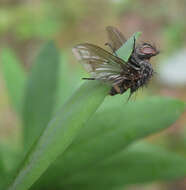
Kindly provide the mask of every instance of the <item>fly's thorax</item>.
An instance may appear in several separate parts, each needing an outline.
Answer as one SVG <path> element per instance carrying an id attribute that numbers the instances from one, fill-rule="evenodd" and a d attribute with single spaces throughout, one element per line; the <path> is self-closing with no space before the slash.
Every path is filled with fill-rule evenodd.
<path id="1" fill-rule="evenodd" d="M 141 61 L 140 64 L 140 79 L 142 82 L 142 83 L 146 84 L 152 76 L 153 74 L 153 69 L 151 64 L 147 61 Z"/>

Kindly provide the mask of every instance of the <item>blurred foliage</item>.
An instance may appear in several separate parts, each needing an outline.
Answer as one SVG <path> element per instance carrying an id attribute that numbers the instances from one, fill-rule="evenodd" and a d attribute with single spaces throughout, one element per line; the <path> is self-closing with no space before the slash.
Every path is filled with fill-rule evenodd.
<path id="1" fill-rule="evenodd" d="M 24 127 L 24 145 L 26 150 L 33 144 L 34 140 L 38 138 L 46 125 L 51 120 L 55 104 L 57 83 L 59 74 L 59 65 L 60 63 L 59 54 L 53 43 L 49 43 L 42 51 L 36 60 L 32 67 L 29 78 L 27 82 L 27 86 L 23 103 L 24 103 L 23 110 L 23 125 L 28 127 Z"/>
<path id="2" fill-rule="evenodd" d="M 186 163 L 185 158 L 177 154 L 162 150 L 149 144 L 139 145 L 135 148 L 128 146 L 141 138 L 162 130 L 168 127 L 177 120 L 184 110 L 185 105 L 182 101 L 161 97 L 145 99 L 143 101 L 131 102 L 126 105 L 122 96 L 116 98 L 108 97 L 95 115 L 93 115 L 108 93 L 110 87 L 95 81 L 89 81 L 84 83 L 73 95 L 69 94 L 70 98 L 63 105 L 54 117 L 53 112 L 56 103 L 54 100 L 60 89 L 58 83 L 60 79 L 64 82 L 63 91 L 65 91 L 67 86 L 72 86 L 73 80 L 67 85 L 63 78 L 59 78 L 60 72 L 59 66 L 60 62 L 60 58 L 59 49 L 51 42 L 46 45 L 39 54 L 25 83 L 23 105 L 23 114 L 18 113 L 23 125 L 24 149 L 16 152 L 10 150 L 5 152 L 5 156 L 0 155 L 2 159 L 2 169 L 0 174 L 5 178 L 0 184 L 5 189 L 9 186 L 8 190 L 24 190 L 29 189 L 33 184 L 33 189 L 106 189 L 116 189 L 123 186 L 160 180 L 168 180 L 180 178 L 186 175 Z M 118 50 L 123 55 L 121 51 L 126 50 L 124 59 L 127 59 L 128 55 L 133 47 L 133 36 Z M 8 91 L 16 95 L 15 91 L 22 91 L 22 85 Z M 7 156 L 14 158 L 14 163 L 10 159 L 7 167 L 3 168 Z M 7 74 L 4 76 L 10 76 L 11 68 L 2 70 Z M 10 83 L 9 77 L 4 77 L 6 84 Z M 10 65 L 9 56 L 5 56 L 3 60 L 6 62 L 6 57 Z M 63 93 L 61 93 L 61 99 L 63 99 Z M 15 98 L 11 94 L 9 98 Z M 143 168 L 143 175 L 140 173 Z M 17 95 L 22 96 L 22 92 Z M 161 109 L 165 109 L 162 114 Z M 76 77 L 72 75 L 71 78 Z"/>
<path id="3" fill-rule="evenodd" d="M 167 148 L 158 147 L 147 142 L 143 143 L 134 143 L 138 140 L 167 128 L 178 119 L 184 110 L 185 104 L 181 101 L 169 98 L 155 97 L 126 103 L 127 95 L 106 98 L 103 104 L 93 116 L 93 113 L 101 102 L 107 89 L 91 82 L 81 85 L 83 83 L 80 77 L 87 75 L 78 64 L 74 64 L 75 60 L 72 56 L 71 49 L 76 43 L 88 41 L 102 46 L 106 41 L 105 26 L 110 25 L 118 26 L 121 31 L 128 37 L 136 31 L 143 31 L 141 39 L 145 41 L 155 42 L 161 53 L 158 59 L 160 61 L 176 51 L 180 51 L 185 45 L 186 38 L 185 11 L 186 4 L 185 0 L 174 1 L 164 0 L 130 0 L 75 0 L 26 0 L 1 0 L 0 5 L 0 22 L 1 76 L 0 80 L 1 100 L 0 111 L 1 115 L 0 130 L 1 139 L 0 146 L 0 189 L 5 189 L 5 185 L 9 184 L 18 172 L 18 168 L 31 167 L 35 178 L 44 173 L 31 188 L 35 190 L 68 189 L 120 189 L 124 187 L 128 190 L 128 185 L 147 183 L 154 181 L 163 181 L 180 179 L 186 175 L 186 155 L 185 114 L 166 132 L 150 137 L 146 140 Z M 186 91 L 175 87 L 171 89 L 166 86 L 161 85 L 155 80 L 149 89 L 143 91 L 143 95 L 154 94 L 161 94 L 180 98 L 186 101 Z M 50 43 L 42 50 L 36 60 L 34 58 L 42 44 L 52 39 L 57 45 Z M 28 179 L 27 175 L 23 175 L 26 179 L 20 189 L 25 188 L 37 179 Z M 10 135 L 11 131 L 17 131 L 18 135 L 16 143 Z M 25 158 L 24 165 L 22 161 L 28 151 L 32 155 Z M 85 113 L 80 109 L 82 105 L 87 108 Z M 72 96 L 73 92 L 80 86 L 80 90 Z M 54 117 L 58 113 L 57 117 L 48 125 L 49 121 Z M 33 150 L 28 148 L 35 142 Z M 9 96 L 9 104 L 4 100 Z M 93 106 L 89 98 L 96 103 Z M 7 136 L 1 130 L 7 130 Z M 141 92 L 137 97 L 141 99 Z M 78 125 L 77 130 L 72 127 Z M 7 142 L 2 142 L 5 137 Z M 141 187 L 137 185 L 137 190 Z"/>
<path id="4" fill-rule="evenodd" d="M 26 77 L 23 69 L 20 62 L 13 51 L 14 50 L 8 49 L 3 49 L 3 51 L 1 53 L 2 73 L 6 82 L 7 88 L 9 96 L 11 96 L 11 98 L 12 104 L 15 110 L 21 114 L 22 110 L 22 103 L 23 93 Z"/>

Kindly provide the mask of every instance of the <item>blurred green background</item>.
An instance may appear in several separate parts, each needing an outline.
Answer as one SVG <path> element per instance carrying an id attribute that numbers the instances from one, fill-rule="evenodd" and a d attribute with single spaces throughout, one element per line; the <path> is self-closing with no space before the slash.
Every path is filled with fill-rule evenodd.
<path id="1" fill-rule="evenodd" d="M 141 31 L 142 35 L 139 40 L 154 43 L 160 51 L 160 55 L 153 59 L 152 63 L 157 73 L 146 89 L 138 91 L 131 101 L 142 98 L 146 96 L 160 95 L 173 97 L 186 101 L 186 52 L 185 48 L 186 36 L 185 38 L 186 30 L 185 20 L 186 14 L 186 0 L 181 0 L 177 1 L 171 0 L 73 0 L 0 0 L 0 50 L 1 62 L 4 59 L 20 64 L 24 69 L 24 73 L 28 73 L 31 67 L 33 61 L 42 45 L 51 40 L 54 40 L 61 51 L 62 58 L 61 62 L 66 62 L 62 72 L 66 79 L 65 86 L 64 100 L 78 87 L 81 82 L 81 77 L 87 76 L 71 52 L 72 47 L 78 43 L 87 42 L 95 44 L 103 47 L 107 39 L 105 27 L 109 25 L 116 26 L 127 38 L 137 31 Z M 10 145 L 10 147 L 18 147 L 22 137 L 20 123 L 19 119 L 11 105 L 1 68 L 0 68 L 0 143 Z M 170 128 L 162 133 L 149 138 L 146 140 L 164 146 L 179 153 L 186 155 L 186 114 L 183 114 L 181 118 Z M 186 190 L 186 180 L 184 180 L 174 181 L 167 183 L 158 183 L 141 186 L 133 186 L 128 189 L 157 190 Z M 20 86 L 24 79 L 20 77 Z M 14 72 L 12 72 L 12 80 L 13 82 Z M 69 88 L 68 83 L 72 85 Z M 56 100 L 57 108 L 58 104 Z"/>

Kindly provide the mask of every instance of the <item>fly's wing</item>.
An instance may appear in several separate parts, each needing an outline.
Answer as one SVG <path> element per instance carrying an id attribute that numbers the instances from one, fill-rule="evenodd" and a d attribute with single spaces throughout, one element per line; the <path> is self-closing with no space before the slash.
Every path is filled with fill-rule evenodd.
<path id="1" fill-rule="evenodd" d="M 107 26 L 109 27 L 106 27 L 106 29 L 108 37 L 109 42 L 108 42 L 111 47 L 112 47 L 114 52 L 120 48 L 126 41 L 126 40 L 122 33 L 120 31 L 119 32 L 117 28 L 111 26 Z"/>
<path id="2" fill-rule="evenodd" d="M 80 44 L 74 47 L 72 50 L 77 59 L 82 63 L 85 68 L 91 75 L 94 78 L 101 81 L 106 82 L 112 85 L 116 85 L 122 82 L 124 78 L 125 72 L 126 71 L 127 73 L 127 69 L 128 65 L 121 59 L 113 55 L 101 48 L 95 45 L 94 45 L 86 43 L 84 44 Z"/>

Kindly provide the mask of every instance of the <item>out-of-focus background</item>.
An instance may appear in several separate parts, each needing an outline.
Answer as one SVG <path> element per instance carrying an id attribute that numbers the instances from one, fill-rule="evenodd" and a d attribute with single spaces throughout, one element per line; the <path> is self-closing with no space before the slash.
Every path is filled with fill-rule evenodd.
<path id="1" fill-rule="evenodd" d="M 0 52 L 7 48 L 16 55 L 16 59 L 24 68 L 27 73 L 33 61 L 41 46 L 46 42 L 50 40 L 55 40 L 56 44 L 60 47 L 71 70 L 67 75 L 67 79 L 73 74 L 75 69 L 79 64 L 73 56 L 71 52 L 71 48 L 78 43 L 87 42 L 95 44 L 103 47 L 107 39 L 105 27 L 109 25 L 116 26 L 126 37 L 130 37 L 135 31 L 141 31 L 142 35 L 138 41 L 145 41 L 156 44 L 156 47 L 160 50 L 160 54 L 151 61 L 156 71 L 156 74 L 146 90 L 138 92 L 135 98 L 137 99 L 147 95 L 160 95 L 174 97 L 186 101 L 186 36 L 186 27 L 185 23 L 186 13 L 186 0 L 181 0 L 177 1 L 169 0 L 90 0 L 10 0 L 0 0 Z M 1 71 L 0 72 L 0 141 L 4 143 L 9 143 L 9 141 L 16 143 L 21 136 L 17 117 L 10 105 L 6 89 Z M 186 115 L 183 115 L 176 124 L 169 129 L 162 133 L 149 138 L 148 140 L 161 144 L 182 154 L 186 154 Z M 172 190 L 186 190 L 186 183 L 184 180 L 167 183 L 159 183 L 146 185 L 143 187 L 131 187 L 131 189 Z M 79 75 L 79 79 L 83 76 Z"/>

